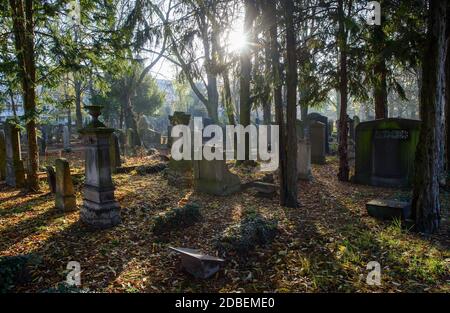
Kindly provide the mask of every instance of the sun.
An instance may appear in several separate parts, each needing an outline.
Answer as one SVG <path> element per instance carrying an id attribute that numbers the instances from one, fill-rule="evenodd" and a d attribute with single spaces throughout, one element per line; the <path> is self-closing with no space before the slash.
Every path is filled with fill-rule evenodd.
<path id="1" fill-rule="evenodd" d="M 245 49 L 248 45 L 247 37 L 245 33 L 243 31 L 239 31 L 235 29 L 234 29 L 232 30 L 231 30 L 228 36 L 228 45 L 230 52 L 239 52 Z"/>

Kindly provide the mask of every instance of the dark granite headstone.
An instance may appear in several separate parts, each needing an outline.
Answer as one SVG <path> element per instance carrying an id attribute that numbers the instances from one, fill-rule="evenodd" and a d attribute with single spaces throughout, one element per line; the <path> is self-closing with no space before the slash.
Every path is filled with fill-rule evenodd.
<path id="1" fill-rule="evenodd" d="M 355 150 L 355 182 L 365 184 L 392 187 L 400 187 L 409 186 L 412 181 L 414 170 L 414 166 L 415 152 L 419 137 L 420 121 L 394 118 L 390 118 L 371 121 L 362 122 L 356 127 Z"/>
<path id="2" fill-rule="evenodd" d="M 322 115 L 318 113 L 309 113 L 307 119 L 310 121 L 317 121 L 323 123 L 325 126 L 325 137 L 326 135 L 325 142 L 325 151 L 328 155 L 330 149 L 329 148 L 329 135 L 330 137 L 329 128 L 328 117 Z"/>
<path id="3" fill-rule="evenodd" d="M 400 201 L 379 199 L 375 199 L 370 201 L 365 205 L 369 215 L 377 218 L 384 219 L 392 219 L 396 218 L 404 220 L 410 218 L 410 204 L 407 202 Z"/>
<path id="4" fill-rule="evenodd" d="M 220 270 L 220 266 L 225 260 L 213 256 L 202 254 L 199 250 L 186 248 L 180 248 L 170 247 L 168 248 L 180 254 L 182 262 L 182 268 L 187 272 L 197 278 L 206 279 L 210 277 Z"/>

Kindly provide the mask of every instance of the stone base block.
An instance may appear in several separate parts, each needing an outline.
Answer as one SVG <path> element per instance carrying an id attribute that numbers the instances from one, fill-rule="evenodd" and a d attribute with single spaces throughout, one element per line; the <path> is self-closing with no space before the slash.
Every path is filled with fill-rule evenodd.
<path id="1" fill-rule="evenodd" d="M 119 204 L 115 201 L 99 204 L 100 203 L 95 203 L 85 199 L 80 211 L 80 219 L 85 223 L 93 227 L 98 228 L 107 228 L 115 226 L 121 223 L 120 208 Z"/>
<path id="2" fill-rule="evenodd" d="M 61 196 L 63 195 L 56 194 L 55 199 L 55 207 L 59 210 L 66 211 L 70 211 L 76 209 L 76 199 L 75 195 Z"/>
<path id="3" fill-rule="evenodd" d="M 392 200 L 388 200 L 376 199 L 369 202 L 365 204 L 369 215 L 377 218 L 384 219 L 392 219 L 396 218 L 404 220 L 410 218 L 410 204 L 407 202 L 398 201 Z"/>

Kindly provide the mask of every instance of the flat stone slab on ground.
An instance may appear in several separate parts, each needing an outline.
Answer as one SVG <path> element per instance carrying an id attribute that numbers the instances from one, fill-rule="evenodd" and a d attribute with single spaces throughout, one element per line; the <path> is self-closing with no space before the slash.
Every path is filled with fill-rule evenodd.
<path id="1" fill-rule="evenodd" d="M 182 265 L 183 269 L 197 278 L 206 279 L 210 277 L 216 273 L 220 269 L 220 265 L 226 260 L 220 258 L 204 254 L 200 251 L 195 249 L 169 247 L 169 249 L 181 254 Z"/>
<path id="2" fill-rule="evenodd" d="M 392 200 L 380 199 L 375 199 L 366 203 L 366 208 L 369 215 L 377 218 L 384 219 L 388 219 L 399 218 L 403 220 L 408 219 L 410 215 L 410 203 L 408 202 Z"/>

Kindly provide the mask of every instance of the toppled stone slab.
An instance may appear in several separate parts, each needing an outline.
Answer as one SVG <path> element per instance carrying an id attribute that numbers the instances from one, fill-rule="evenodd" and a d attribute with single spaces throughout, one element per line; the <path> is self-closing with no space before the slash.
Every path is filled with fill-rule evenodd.
<path id="1" fill-rule="evenodd" d="M 375 199 L 366 203 L 366 208 L 369 215 L 377 218 L 384 219 L 391 219 L 398 218 L 404 220 L 408 219 L 410 216 L 410 203 L 408 202 L 392 200 L 379 199 Z"/>
<path id="2" fill-rule="evenodd" d="M 251 183 L 250 187 L 255 189 L 257 192 L 256 196 L 267 198 L 272 198 L 276 196 L 277 192 L 277 185 L 271 183 L 259 182 L 254 182 L 252 183 Z"/>
<path id="3" fill-rule="evenodd" d="M 194 277 L 202 279 L 206 279 L 210 277 L 220 270 L 220 266 L 226 261 L 220 258 L 204 254 L 200 251 L 196 249 L 170 247 L 168 248 L 180 254 L 182 263 L 182 269 L 194 276 Z"/>
<path id="4" fill-rule="evenodd" d="M 137 174 L 142 175 L 158 173 L 166 169 L 167 168 L 167 164 L 163 163 L 156 163 L 158 164 L 148 165 L 142 165 L 137 167 L 136 170 Z"/>

